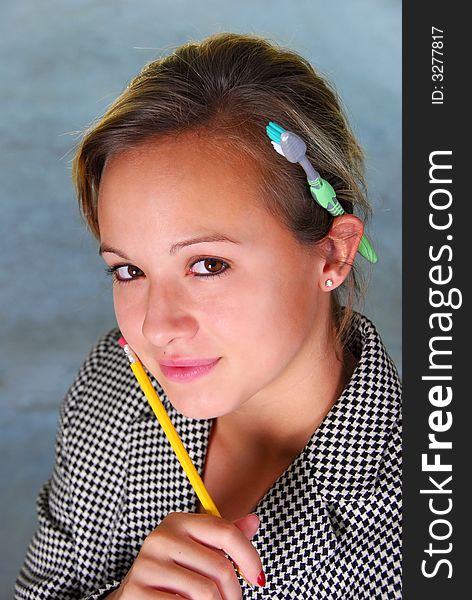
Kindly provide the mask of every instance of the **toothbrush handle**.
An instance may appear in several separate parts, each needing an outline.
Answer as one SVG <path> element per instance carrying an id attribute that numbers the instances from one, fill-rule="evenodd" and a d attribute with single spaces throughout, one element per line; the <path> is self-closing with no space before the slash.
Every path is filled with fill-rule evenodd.
<path id="1" fill-rule="evenodd" d="M 363 256 L 370 262 L 375 264 L 378 260 L 377 255 L 370 241 L 365 234 L 363 235 L 358 248 L 358 252 Z"/>
<path id="2" fill-rule="evenodd" d="M 337 199 L 335 192 L 331 185 L 325 180 L 320 177 L 315 180 L 309 180 L 310 190 L 312 196 L 317 203 L 328 211 L 334 217 L 345 214 L 344 210 Z M 370 241 L 365 234 L 363 235 L 359 244 L 358 251 L 362 256 L 372 263 L 376 263 L 378 259 L 377 255 Z"/>
<path id="3" fill-rule="evenodd" d="M 340 216 L 345 212 L 336 197 L 336 193 L 330 183 L 319 176 L 316 180 L 308 180 L 311 194 L 315 201 L 333 216 Z"/>

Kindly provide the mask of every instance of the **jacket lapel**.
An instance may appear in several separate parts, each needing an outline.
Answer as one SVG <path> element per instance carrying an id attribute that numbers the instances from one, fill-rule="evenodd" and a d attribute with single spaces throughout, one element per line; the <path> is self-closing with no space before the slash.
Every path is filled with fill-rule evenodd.
<path id="1" fill-rule="evenodd" d="M 252 540 L 261 557 L 262 565 L 266 568 L 267 580 L 265 591 L 275 596 L 277 592 L 283 593 L 289 581 L 295 582 L 305 576 L 317 564 L 329 556 L 336 548 L 338 543 L 324 498 L 320 495 L 307 463 L 307 453 L 303 451 L 291 466 L 285 471 L 268 493 L 261 501 L 255 510 L 261 520 L 260 528 Z"/>
<path id="2" fill-rule="evenodd" d="M 318 489 L 328 503 L 342 500 L 368 499 L 375 493 L 378 475 L 388 441 L 401 415 L 401 387 L 396 369 L 381 342 L 380 338 L 373 325 L 367 318 L 358 316 L 356 344 L 359 348 L 359 360 L 349 383 L 310 441 L 307 447 L 312 474 L 318 483 Z"/>

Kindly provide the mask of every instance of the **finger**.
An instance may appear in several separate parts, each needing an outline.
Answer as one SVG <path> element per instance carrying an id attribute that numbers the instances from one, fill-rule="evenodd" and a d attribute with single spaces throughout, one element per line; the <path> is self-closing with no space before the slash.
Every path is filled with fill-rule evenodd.
<path id="1" fill-rule="evenodd" d="M 242 531 L 232 523 L 221 518 L 203 514 L 201 515 L 192 515 L 199 517 L 195 519 L 186 519 L 183 523 L 188 535 L 198 542 L 223 550 L 238 565 L 241 572 L 248 581 L 257 585 L 258 578 L 262 570 L 262 566 L 259 555 L 254 547 L 248 540 Z"/>
<path id="2" fill-rule="evenodd" d="M 180 546 L 177 555 L 171 552 L 174 562 L 183 567 L 194 571 L 213 580 L 216 584 L 221 595 L 224 600 L 241 600 L 242 596 L 240 585 L 233 565 L 222 550 L 206 546 L 189 538 L 183 552 Z"/>
<path id="3" fill-rule="evenodd" d="M 247 539 L 250 541 L 257 531 L 260 524 L 260 520 L 256 513 L 252 513 L 232 522 L 236 527 L 241 530 Z"/>
<path id="4" fill-rule="evenodd" d="M 129 600 L 193 600 L 192 596 L 185 596 L 171 592 L 167 592 L 159 590 L 149 589 L 145 590 L 141 590 L 144 592 L 144 595 L 133 595 Z"/>
<path id="5" fill-rule="evenodd" d="M 121 600 L 193 600 L 190 596 L 182 595 L 172 592 L 168 592 L 147 587 L 145 588 L 141 587 L 137 588 L 133 586 L 132 589 L 124 591 L 122 595 L 116 597 Z M 110 595 L 105 597 L 108 598 L 116 598 Z"/>
<path id="6" fill-rule="evenodd" d="M 193 570 L 180 565 L 171 560 L 166 560 L 165 562 L 157 561 L 150 561 L 152 565 L 153 574 L 146 577 L 146 586 L 158 593 L 177 594 L 192 600 L 233 600 L 234 596 L 224 596 L 221 594 L 217 584 L 214 580 Z M 151 594 L 150 598 L 154 598 Z"/>
<path id="7" fill-rule="evenodd" d="M 232 564 L 223 551 L 196 541 L 188 535 L 178 538 L 166 531 L 160 532 L 156 531 L 147 545 L 139 565 L 139 573 L 136 568 L 135 576 L 141 581 L 160 589 L 164 588 L 162 583 L 172 580 L 167 572 L 163 575 L 164 569 L 172 568 L 172 565 L 193 571 L 215 582 L 221 596 L 225 600 L 241 600 L 241 588 Z M 180 587 L 183 592 L 188 587 Z"/>

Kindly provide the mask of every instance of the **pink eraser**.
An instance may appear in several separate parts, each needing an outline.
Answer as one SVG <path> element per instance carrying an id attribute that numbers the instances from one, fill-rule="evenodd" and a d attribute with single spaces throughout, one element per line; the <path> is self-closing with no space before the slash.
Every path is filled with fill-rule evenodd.
<path id="1" fill-rule="evenodd" d="M 123 348 L 123 347 L 128 344 L 127 343 L 124 337 L 121 337 L 118 341 L 119 345 Z"/>

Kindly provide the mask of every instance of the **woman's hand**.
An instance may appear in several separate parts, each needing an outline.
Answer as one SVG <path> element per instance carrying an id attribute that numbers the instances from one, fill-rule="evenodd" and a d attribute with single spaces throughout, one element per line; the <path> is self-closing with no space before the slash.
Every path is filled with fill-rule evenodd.
<path id="1" fill-rule="evenodd" d="M 136 559 L 119 588 L 106 597 L 110 600 L 160 600 L 181 598 L 195 600 L 239 600 L 243 597 L 233 564 L 225 555 L 226 553 L 238 566 L 240 571 L 247 580 L 259 586 L 262 567 L 259 555 L 249 540 L 253 537 L 259 525 L 258 515 L 252 514 L 233 522 L 206 514 L 170 513 L 146 539 Z"/>

